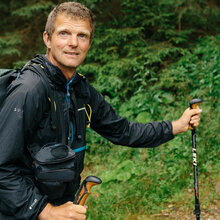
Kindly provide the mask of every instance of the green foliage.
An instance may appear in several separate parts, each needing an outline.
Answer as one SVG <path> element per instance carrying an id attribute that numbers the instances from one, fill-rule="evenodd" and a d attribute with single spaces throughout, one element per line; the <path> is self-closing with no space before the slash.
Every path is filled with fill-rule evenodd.
<path id="1" fill-rule="evenodd" d="M 0 6 L 0 12 L 3 18 L 0 22 L 0 24 L 2 31 L 0 37 L 0 62 L 2 68 L 15 68 L 19 65 L 23 65 L 26 61 L 33 57 L 37 53 L 44 53 L 45 49 L 43 45 L 42 36 L 44 29 L 47 16 L 49 12 L 58 1 L 51 2 L 53 1 L 36 1 L 34 0 L 21 2 L 19 1 L 11 0 L 9 1 L 3 1 Z"/>
<path id="2" fill-rule="evenodd" d="M 180 135 L 170 142 L 161 147 L 154 149 L 132 149 L 113 146 L 101 146 L 97 143 L 99 147 L 94 149 L 90 149 L 86 160 L 89 165 L 96 164 L 94 172 L 103 179 L 103 183 L 101 187 L 95 190 L 96 197 L 90 199 L 89 205 L 97 208 L 88 212 L 91 219 L 115 219 L 116 212 L 119 219 L 124 219 L 123 216 L 135 215 L 135 213 L 149 213 L 159 212 L 168 202 L 173 203 L 180 203 L 193 209 L 194 200 L 193 191 L 193 179 L 191 143 L 191 133 Z M 220 44 L 220 35 L 215 36 L 217 37 L 209 36 L 199 39 L 193 50 L 186 50 L 185 55 L 181 57 L 178 61 L 167 66 L 161 71 L 157 73 L 158 80 L 154 81 L 149 87 L 146 85 L 139 91 L 134 92 L 131 98 L 122 103 L 119 109 L 120 114 L 136 121 L 143 122 L 155 120 L 160 117 L 173 120 L 179 117 L 191 98 L 198 97 L 202 98 L 204 102 L 201 106 L 203 110 L 202 122 L 200 126 L 197 130 L 198 163 L 200 190 L 201 190 L 200 197 L 202 204 L 209 204 L 220 197 L 214 191 L 215 184 L 210 184 L 209 180 L 215 182 L 215 178 L 219 176 L 219 159 L 220 153 L 219 149 L 220 141 L 219 135 L 220 127 L 219 128 L 220 120 L 218 116 L 220 112 L 219 98 L 220 86 L 219 84 L 220 62 L 219 48 Z M 205 192 L 207 186 L 211 196 L 208 199 Z M 98 206 L 101 209 L 96 212 Z"/>
<path id="3" fill-rule="evenodd" d="M 176 120 L 188 106 L 188 102 L 193 98 L 201 98 L 205 101 L 201 106 L 203 111 L 201 124 L 197 131 L 198 159 L 199 178 L 201 192 L 200 197 L 203 202 L 210 204 L 215 199 L 219 199 L 219 195 L 213 193 L 214 186 L 210 181 L 214 182 L 219 175 L 220 118 L 218 116 L 220 112 L 219 102 L 220 88 L 220 5 L 218 0 L 158 0 L 147 1 L 143 0 L 130 1 L 126 0 L 82 0 L 81 2 L 90 7 L 96 16 L 96 25 L 95 36 L 84 64 L 80 66 L 79 71 L 87 76 L 96 89 L 102 93 L 120 115 L 129 119 L 143 123 L 158 120 Z M 190 133 L 180 135 L 173 140 L 156 149 L 133 149 L 119 146 L 115 146 L 89 129 L 87 130 L 88 144 L 85 164 L 86 168 L 84 175 L 91 174 L 99 176 L 103 179 L 103 184 L 99 187 L 95 187 L 88 203 L 88 219 L 124 219 L 128 216 L 157 212 L 166 207 L 168 203 L 175 203 L 191 207 L 194 202 L 192 168 L 191 137 Z M 37 53 L 45 53 L 45 47 L 42 40 L 42 36 L 47 16 L 51 8 L 58 3 L 65 2 L 61 0 L 28 0 L 23 1 L 11 0 L 1 0 L 0 5 L 1 18 L 0 23 L 2 31 L 0 35 L 0 58 L 1 68 L 20 67 Z M 207 197 L 204 193 L 208 188 L 211 196 Z"/>
<path id="4" fill-rule="evenodd" d="M 12 16 L 15 15 L 19 17 L 24 17 L 28 19 L 35 17 L 37 15 L 38 15 L 43 12 L 46 11 L 46 12 L 55 6 L 56 5 L 51 2 L 40 2 L 33 4 L 33 3 L 17 9 L 12 12 Z M 46 15 L 47 15 L 47 13 L 43 13 Z"/>
<path id="5" fill-rule="evenodd" d="M 220 37 L 219 35 L 215 37 L 211 36 L 203 38 L 195 49 L 192 53 L 190 52 L 181 59 L 174 65 L 170 68 L 163 71 L 160 78 L 161 81 L 159 85 L 160 89 L 164 88 L 165 89 L 173 90 L 177 92 L 179 98 L 186 97 L 188 93 L 192 97 L 201 97 L 206 101 L 207 98 L 213 101 L 213 107 L 217 107 L 219 100 L 218 101 L 220 84 L 219 83 L 220 57 L 219 53 L 220 45 Z M 164 80 L 167 83 L 163 83 Z"/>
<path id="6" fill-rule="evenodd" d="M 20 53 L 20 51 L 14 47 L 18 44 L 22 42 L 20 40 L 16 38 L 16 34 L 15 36 L 12 36 L 8 34 L 9 35 L 5 35 L 5 37 L 0 39 L 0 54 L 1 56 L 5 56 L 10 55 L 10 56 L 19 55 Z"/>

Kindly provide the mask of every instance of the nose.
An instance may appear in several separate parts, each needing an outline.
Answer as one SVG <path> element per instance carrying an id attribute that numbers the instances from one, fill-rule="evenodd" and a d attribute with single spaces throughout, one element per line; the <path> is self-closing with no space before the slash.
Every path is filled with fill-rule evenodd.
<path id="1" fill-rule="evenodd" d="M 73 47 L 77 47 L 78 45 L 78 40 L 77 36 L 72 35 L 69 39 L 68 43 L 69 45 L 69 46 Z"/>

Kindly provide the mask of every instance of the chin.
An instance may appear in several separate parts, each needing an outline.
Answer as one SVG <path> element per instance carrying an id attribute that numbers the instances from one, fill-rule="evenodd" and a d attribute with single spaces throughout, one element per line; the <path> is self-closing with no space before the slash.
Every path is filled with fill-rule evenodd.
<path id="1" fill-rule="evenodd" d="M 64 66 L 72 68 L 75 67 L 79 66 L 79 65 L 78 61 L 77 63 L 73 61 L 68 60 L 70 61 L 66 62 L 61 63 L 64 65 L 62 66 Z"/>
<path id="2" fill-rule="evenodd" d="M 70 70 L 74 70 L 74 72 L 79 65 L 67 64 L 62 65 L 66 68 Z"/>

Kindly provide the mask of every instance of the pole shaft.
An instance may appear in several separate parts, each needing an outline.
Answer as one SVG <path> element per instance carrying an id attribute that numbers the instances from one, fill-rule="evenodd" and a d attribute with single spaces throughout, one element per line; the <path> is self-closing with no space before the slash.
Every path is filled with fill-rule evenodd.
<path id="1" fill-rule="evenodd" d="M 197 163 L 197 159 L 196 144 L 196 131 L 192 124 L 188 127 L 192 130 L 192 143 L 193 161 L 194 179 L 195 198 L 195 207 L 194 214 L 196 215 L 196 219 L 199 220 L 200 220 L 200 211 L 199 198 L 198 181 Z M 196 109 L 199 104 L 203 102 L 202 101 L 201 99 L 192 99 L 189 103 L 190 109 Z"/>
<path id="2" fill-rule="evenodd" d="M 197 159 L 196 142 L 196 132 L 195 127 L 192 131 L 192 146 L 193 158 L 193 162 L 194 178 L 194 182 L 195 198 L 195 208 L 194 213 L 196 216 L 197 220 L 200 220 L 200 210 L 199 197 L 198 180 L 198 176 L 197 163 Z"/>

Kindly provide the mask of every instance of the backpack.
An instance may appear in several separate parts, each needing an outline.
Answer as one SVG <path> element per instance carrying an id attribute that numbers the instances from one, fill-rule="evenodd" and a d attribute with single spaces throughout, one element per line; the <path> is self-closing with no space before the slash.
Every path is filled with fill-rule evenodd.
<path id="1" fill-rule="evenodd" d="M 56 110 L 56 106 L 55 99 L 51 90 L 49 82 L 45 74 L 42 66 L 38 64 L 33 64 L 27 63 L 23 68 L 13 69 L 0 69 L 0 113 L 4 102 L 4 101 L 7 95 L 7 89 L 10 84 L 15 80 L 19 78 L 20 74 L 22 74 L 22 71 L 26 69 L 30 69 L 34 72 L 40 76 L 41 80 L 45 87 L 47 91 L 48 96 L 48 100 L 49 100 L 51 104 L 52 124 L 52 128 L 57 130 L 57 133 L 59 133 L 59 127 L 57 119 Z"/>
<path id="2" fill-rule="evenodd" d="M 62 121 L 63 117 L 63 112 L 58 110 L 56 103 L 56 98 L 55 94 L 51 88 L 49 81 L 44 71 L 44 67 L 40 64 L 28 62 L 24 67 L 17 69 L 0 69 L 0 113 L 2 107 L 4 103 L 4 101 L 7 95 L 7 89 L 10 84 L 15 80 L 19 78 L 20 74 L 22 74 L 23 70 L 29 69 L 33 72 L 39 75 L 41 80 L 45 87 L 47 91 L 48 99 L 50 101 L 51 111 L 51 117 L 52 129 L 56 130 L 58 140 L 63 140 L 61 141 L 65 143 L 65 136 L 66 136 L 65 132 L 61 129 L 60 122 Z M 91 117 L 92 112 L 91 108 L 87 103 L 87 98 L 83 97 L 77 101 L 79 102 L 82 107 L 84 105 L 88 120 L 87 125 L 89 128 Z M 81 123 L 78 121 L 76 122 L 79 127 L 80 128 L 76 131 L 79 132 L 83 129 Z M 78 112 L 76 108 L 75 111 L 78 115 Z M 88 111 L 86 110 L 88 105 L 89 107 Z M 76 118 L 79 120 L 79 117 Z M 82 134 L 78 134 L 76 135 L 80 135 Z"/>
<path id="3" fill-rule="evenodd" d="M 14 69 L 0 69 L 0 111 L 2 107 L 2 105 L 6 97 L 7 93 L 7 88 L 11 83 L 13 81 L 18 77 L 19 77 L 20 73 L 20 69 L 12 70 Z"/>

